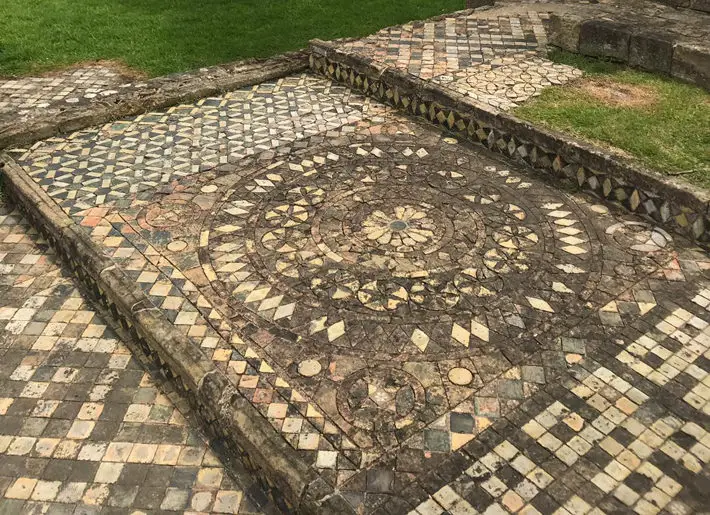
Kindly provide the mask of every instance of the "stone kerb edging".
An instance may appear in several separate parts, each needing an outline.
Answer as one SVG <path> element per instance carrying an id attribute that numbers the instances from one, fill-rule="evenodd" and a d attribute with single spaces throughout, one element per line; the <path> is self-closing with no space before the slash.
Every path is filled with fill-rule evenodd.
<path id="1" fill-rule="evenodd" d="M 586 56 L 608 58 L 645 70 L 665 74 L 710 90 L 710 41 L 706 45 L 681 40 L 674 34 L 665 32 L 660 28 L 646 28 L 643 23 L 635 23 L 627 20 L 615 21 L 593 17 L 586 18 L 576 14 L 567 13 L 563 15 L 550 14 L 548 35 L 550 44 L 568 51 Z M 710 24 L 710 15 L 697 14 L 707 19 Z"/>
<path id="2" fill-rule="evenodd" d="M 677 8 L 689 9 L 703 12 L 710 13 L 710 0 L 656 0 L 661 3 L 672 7 Z"/>
<path id="3" fill-rule="evenodd" d="M 49 108 L 41 115 L 25 122 L 0 125 L 0 149 L 30 144 L 57 134 L 79 130 L 90 126 L 103 124 L 115 119 L 133 116 L 214 95 L 300 72 L 307 68 L 307 55 L 301 52 L 294 52 L 263 60 L 249 60 L 150 79 L 121 86 L 116 94 L 70 106 L 63 110 Z"/>
<path id="4" fill-rule="evenodd" d="M 142 349 L 161 369 L 188 399 L 210 433 L 226 446 L 230 457 L 240 459 L 248 470 L 255 473 L 272 495 L 276 504 L 288 512 L 295 510 L 299 513 L 323 513 L 318 500 L 329 497 L 328 506 L 339 505 L 340 499 L 315 471 L 302 461 L 291 447 L 234 387 L 227 378 L 201 350 L 171 324 L 160 309 L 154 307 L 143 291 L 129 279 L 86 233 L 74 223 L 30 177 L 5 154 L 0 154 L 4 190 L 55 250 L 62 260 L 81 281 L 90 295 L 138 342 Z"/>
<path id="5" fill-rule="evenodd" d="M 345 84 L 354 89 L 441 126 L 475 143 L 482 144 L 494 151 L 543 171 L 549 180 L 575 189 L 588 191 L 611 203 L 622 206 L 628 210 L 667 228 L 684 235 L 706 247 L 710 246 L 708 210 L 710 195 L 706 192 L 638 166 L 616 153 L 534 125 L 485 104 L 480 104 L 455 92 L 355 53 L 344 52 L 334 44 L 314 39 L 310 45 L 309 65 L 313 71 Z"/>

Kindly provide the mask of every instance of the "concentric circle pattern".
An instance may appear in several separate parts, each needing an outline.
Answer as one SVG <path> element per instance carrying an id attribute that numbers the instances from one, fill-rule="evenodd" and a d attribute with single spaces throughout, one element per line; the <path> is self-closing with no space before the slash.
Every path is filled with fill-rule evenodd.
<path id="1" fill-rule="evenodd" d="M 488 346 L 515 345 L 520 338 L 546 330 L 554 323 L 565 325 L 581 314 L 578 305 L 593 294 L 601 272 L 600 248 L 575 204 L 563 194 L 527 182 L 504 168 L 484 164 L 471 152 L 458 152 L 454 144 L 448 152 L 392 142 L 385 151 L 372 144 L 359 144 L 310 158 L 283 162 L 238 181 L 205 227 L 201 259 L 220 294 L 259 325 L 267 324 L 308 353 L 336 352 L 383 359 L 431 360 L 469 356 Z"/>

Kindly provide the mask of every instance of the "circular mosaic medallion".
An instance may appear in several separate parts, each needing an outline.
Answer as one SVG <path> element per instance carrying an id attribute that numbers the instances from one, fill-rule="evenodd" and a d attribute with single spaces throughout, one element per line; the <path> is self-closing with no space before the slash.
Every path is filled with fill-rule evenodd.
<path id="1" fill-rule="evenodd" d="M 591 258 L 598 249 L 577 208 L 562 195 L 530 190 L 531 185 L 507 172 L 452 151 L 445 161 L 432 157 L 437 150 L 395 144 L 386 152 L 363 145 L 338 150 L 339 154 L 283 163 L 241 180 L 231 187 L 231 193 L 202 232 L 209 236 L 199 255 L 219 294 L 257 323 L 274 324 L 315 351 L 326 348 L 381 359 L 404 355 L 411 359 L 465 356 L 480 346 L 509 343 L 514 334 L 569 321 L 570 295 L 591 296 L 602 264 Z M 534 309 L 539 315 L 524 321 L 519 314 Z"/>
<path id="2" fill-rule="evenodd" d="M 187 200 L 175 199 L 167 201 L 153 203 L 143 210 L 138 216 L 138 220 L 150 227 L 163 230 L 177 228 L 185 224 L 186 221 L 198 219 L 200 215 L 200 208 L 195 204 Z"/>
<path id="3" fill-rule="evenodd" d="M 363 370 L 348 377 L 338 391 L 337 403 L 339 412 L 348 422 L 361 429 L 372 431 L 403 429 L 419 418 L 425 400 L 424 388 L 413 376 L 399 369 L 382 367 Z"/>

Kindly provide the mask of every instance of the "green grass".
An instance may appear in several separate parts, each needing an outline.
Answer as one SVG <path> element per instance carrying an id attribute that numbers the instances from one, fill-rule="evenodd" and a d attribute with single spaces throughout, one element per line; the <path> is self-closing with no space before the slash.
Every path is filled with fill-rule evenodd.
<path id="1" fill-rule="evenodd" d="M 550 55 L 554 61 L 575 66 L 585 71 L 588 78 L 607 79 L 620 83 L 647 87 L 658 97 L 655 103 L 641 107 L 616 107 L 607 105 L 572 85 L 546 88 L 539 97 L 531 100 L 515 110 L 517 116 L 586 139 L 621 149 L 646 165 L 668 175 L 677 175 L 697 185 L 710 188 L 710 94 L 699 88 L 657 75 L 641 72 L 608 62 L 586 58 L 573 54 L 558 52 Z"/>
<path id="2" fill-rule="evenodd" d="M 153 76 L 252 57 L 264 57 L 305 47 L 309 39 L 364 36 L 386 26 L 465 8 L 462 0 L 126 0 L 0 0 L 0 75 L 33 74 L 87 60 L 110 59 L 119 61 Z"/>

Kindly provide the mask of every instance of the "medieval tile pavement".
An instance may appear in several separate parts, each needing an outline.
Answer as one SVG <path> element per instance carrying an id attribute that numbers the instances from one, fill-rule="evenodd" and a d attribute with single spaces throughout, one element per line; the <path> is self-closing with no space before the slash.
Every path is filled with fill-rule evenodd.
<path id="1" fill-rule="evenodd" d="M 343 41 L 339 46 L 344 51 L 369 58 L 379 63 L 436 83 L 497 109 L 508 110 L 536 94 L 549 84 L 565 84 L 581 76 L 581 71 L 572 67 L 556 65 L 546 58 L 547 39 L 546 28 L 551 13 L 614 20 L 631 24 L 640 24 L 649 29 L 658 29 L 690 44 L 704 45 L 710 36 L 710 29 L 704 17 L 646 0 L 497 0 L 494 6 L 487 6 L 472 12 L 464 11 L 429 20 L 417 21 L 383 29 L 374 34 L 355 41 Z"/>
<path id="2" fill-rule="evenodd" d="M 125 84 L 131 80 L 114 67 L 102 62 L 89 65 L 75 67 L 40 77 L 27 77 L 11 79 L 0 79 L 0 121 L 11 120 L 15 123 L 26 120 L 38 112 L 48 109 L 60 109 L 80 103 L 92 102 L 114 94 Z"/>
<path id="3" fill-rule="evenodd" d="M 180 331 L 205 353 L 294 451 L 358 511 L 396 514 L 553 513 L 703 513 L 710 503 L 710 258 L 686 240 L 583 195 L 557 190 L 526 170 L 323 79 L 303 74 L 51 139 L 11 152 L 19 164 L 103 249 Z M 2 500 L 9 510 L 112 509 L 222 511 L 263 509 L 264 496 L 244 476 L 233 480 L 176 408 L 184 405 L 166 385 L 144 371 L 119 339 L 84 302 L 19 215 L 5 210 L 0 217 L 0 322 L 3 326 L 0 405 L 0 458 L 15 466 L 12 477 L 0 477 Z M 505 111 L 553 84 L 563 84 L 580 76 L 580 71 L 545 59 L 545 9 L 522 8 L 500 15 L 486 11 L 387 29 L 344 46 Z M 137 484 L 135 477 L 155 477 L 158 484 Z"/>
<path id="4" fill-rule="evenodd" d="M 202 99 L 192 104 L 175 106 L 164 112 L 143 114 L 137 117 L 74 133 L 68 138 L 52 138 L 36 143 L 27 153 L 17 152 L 19 162 L 28 166 L 28 170 L 62 207 L 68 207 L 71 213 L 108 202 L 119 202 L 140 191 L 152 189 L 198 172 L 211 169 L 221 164 L 259 160 L 266 161 L 291 150 L 308 144 L 309 139 L 346 124 L 358 121 L 370 112 L 370 100 L 351 94 L 346 88 L 312 76 L 301 75 L 228 93 L 220 97 Z"/>
<path id="5" fill-rule="evenodd" d="M 53 253 L 19 213 L 6 204 L 0 205 L 0 424 L 0 513 L 81 513 L 174 512 L 257 513 L 265 497 L 252 487 L 249 475 L 235 481 L 195 428 L 186 403 L 165 381 L 138 362 L 129 349 L 84 299 L 64 270 L 56 262 Z"/>
<path id="6" fill-rule="evenodd" d="M 173 174 L 163 166 L 164 179 L 126 188 L 112 199 L 110 186 L 126 169 L 96 161 L 106 194 L 71 179 L 89 170 L 78 156 L 90 156 L 112 125 L 45 142 L 15 154 L 35 180 L 77 220 L 178 328 L 206 353 L 282 437 L 327 481 L 341 490 L 353 506 L 396 513 L 554 512 L 621 511 L 691 513 L 701 508 L 707 491 L 708 355 L 708 258 L 681 238 L 600 205 L 583 196 L 564 193 L 483 150 L 475 149 L 353 94 L 345 93 L 349 104 L 361 107 L 351 116 L 341 115 L 303 139 L 284 141 L 279 133 L 261 136 L 259 149 L 232 153 L 228 144 L 211 153 L 210 164 Z M 165 114 L 141 119 L 143 134 L 158 133 L 167 142 L 176 141 L 177 124 L 165 128 Z M 226 101 L 221 97 L 173 109 L 198 119 Z M 324 91 L 326 81 L 303 76 L 285 80 Z M 136 137 L 133 129 L 111 135 L 116 150 Z M 239 128 L 242 139 L 253 138 L 260 125 Z M 578 489 L 582 477 L 597 488 Z M 260 86 L 271 92 L 282 82 Z M 328 112 L 347 112 L 337 103 Z"/>
<path id="7" fill-rule="evenodd" d="M 499 109 L 508 110 L 531 97 L 539 94 L 545 86 L 564 84 L 582 75 L 581 71 L 573 67 L 553 63 L 544 57 L 547 40 L 544 23 L 549 16 L 545 11 L 526 10 L 524 6 L 511 13 L 495 15 L 495 10 L 448 17 L 387 28 L 365 38 L 342 44 L 344 50 L 369 57 L 378 62 L 452 89 L 458 93 Z"/>

